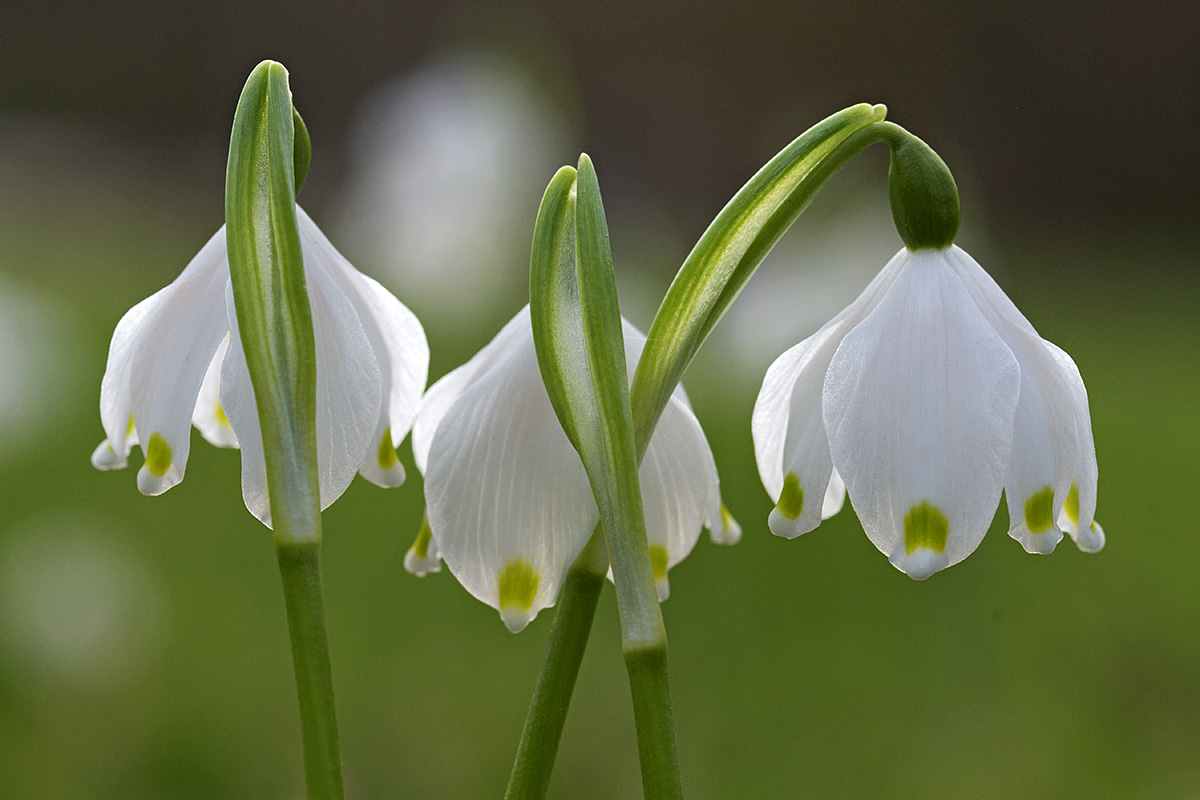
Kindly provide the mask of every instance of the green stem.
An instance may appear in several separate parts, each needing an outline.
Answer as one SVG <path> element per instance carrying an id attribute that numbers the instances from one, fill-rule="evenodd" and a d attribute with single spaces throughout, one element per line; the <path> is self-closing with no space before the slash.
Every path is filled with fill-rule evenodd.
<path id="1" fill-rule="evenodd" d="M 561 589 L 543 667 L 534 694 L 506 793 L 505 800 L 541 800 L 546 796 L 553 766 L 570 701 L 588 640 L 605 575 L 577 562 L 568 572 Z"/>
<path id="2" fill-rule="evenodd" d="M 665 641 L 662 645 L 649 648 L 626 649 L 624 654 L 631 686 L 645 798 L 682 798 L 683 794 L 677 759 L 676 746 L 666 660 Z"/>
<path id="3" fill-rule="evenodd" d="M 344 797 L 329 655 L 322 595 L 319 544 L 290 543 L 277 540 L 277 555 L 283 586 L 297 684 L 308 794 L 309 800 L 340 800 Z"/>

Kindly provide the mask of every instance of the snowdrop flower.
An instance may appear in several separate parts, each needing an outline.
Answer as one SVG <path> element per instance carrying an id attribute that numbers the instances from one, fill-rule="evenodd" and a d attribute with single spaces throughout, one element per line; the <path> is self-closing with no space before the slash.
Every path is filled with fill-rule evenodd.
<path id="1" fill-rule="evenodd" d="M 599 516 L 585 470 L 554 413 L 539 371 L 527 305 L 472 359 L 437 382 L 425 396 L 413 433 L 414 459 L 424 474 L 429 536 L 421 535 L 406 561 L 411 571 L 428 571 L 440 556 L 463 586 L 478 599 L 498 609 L 505 624 L 517 633 L 542 609 L 554 604 L 563 577 L 596 528 Z M 733 543 L 741 531 L 720 504 L 716 466 L 703 432 L 681 389 L 677 389 L 657 426 L 640 469 L 647 532 L 660 601 L 668 595 L 667 570 L 688 555 L 706 525 L 716 541 Z M 630 366 L 635 367 L 646 337 L 625 322 L 625 346 Z"/>
<path id="2" fill-rule="evenodd" d="M 900 570 L 920 581 L 974 552 L 990 524 L 1002 489 L 1007 497 L 1012 535 L 1030 552 L 1051 553 L 1066 531 L 1085 552 L 1096 552 L 1104 545 L 1104 532 L 1095 519 L 1097 469 L 1086 392 L 1076 365 L 1066 353 L 1040 336 L 992 279 L 966 251 L 953 247 L 900 251 L 852 304 L 810 337 L 784 353 L 768 368 L 751 422 L 762 484 L 777 503 L 768 520 L 773 533 L 790 538 L 811 530 L 841 507 L 844 485 L 870 539 Z"/>
<path id="3" fill-rule="evenodd" d="M 213 445 L 242 448 L 242 493 L 248 510 L 270 527 L 265 461 L 254 394 L 241 345 L 233 302 L 224 226 L 215 233 L 174 282 L 127 311 L 114 332 L 101 389 L 101 415 L 106 437 L 91 456 L 93 465 L 101 469 L 123 468 L 133 444 L 140 445 L 146 457 L 137 477 L 139 491 L 158 496 L 183 479 L 190 443 L 190 424 L 194 424 Z M 398 486 L 405 478 L 394 449 L 411 427 L 426 380 L 429 354 L 424 332 L 416 317 L 379 283 L 355 270 L 298 205 L 296 209 L 315 335 L 317 407 L 317 444 L 321 505 L 326 508 L 344 492 L 356 472 L 379 486 Z"/>

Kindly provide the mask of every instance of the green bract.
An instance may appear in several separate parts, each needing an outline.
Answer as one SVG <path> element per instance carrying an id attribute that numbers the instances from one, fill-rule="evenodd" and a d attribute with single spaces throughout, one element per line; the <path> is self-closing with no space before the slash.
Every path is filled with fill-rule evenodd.
<path id="1" fill-rule="evenodd" d="M 660 642 L 663 634 L 645 529 L 625 363 L 624 343 L 607 230 L 597 179 L 589 157 L 582 155 L 577 173 L 569 168 L 560 169 L 548 187 L 535 227 L 530 276 L 530 309 L 539 366 L 553 406 L 586 469 L 607 535 L 621 611 L 626 648 Z"/>
<path id="2" fill-rule="evenodd" d="M 295 120 L 286 68 L 276 62 L 264 61 L 250 74 L 240 98 L 234 120 L 226 180 L 226 231 L 231 280 L 240 336 L 255 393 L 262 434 L 274 530 L 279 539 L 319 537 L 319 492 L 317 468 L 315 342 L 295 207 L 297 167 L 307 171 L 308 134 L 301 133 L 298 153 Z"/>

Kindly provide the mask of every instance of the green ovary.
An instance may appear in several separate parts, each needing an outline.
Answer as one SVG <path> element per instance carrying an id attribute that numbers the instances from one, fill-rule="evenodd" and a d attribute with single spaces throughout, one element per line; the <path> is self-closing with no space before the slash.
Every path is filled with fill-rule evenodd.
<path id="1" fill-rule="evenodd" d="M 498 596 L 499 606 L 502 611 L 513 607 L 522 612 L 527 612 L 532 605 L 540 580 L 540 575 L 528 561 L 515 559 L 508 562 L 499 574 L 498 585 Z"/>
<path id="2" fill-rule="evenodd" d="M 663 580 L 667 577 L 669 558 L 668 550 L 663 545 L 650 545 L 650 555 L 653 574 L 655 580 L 659 581 Z"/>
<path id="3" fill-rule="evenodd" d="M 1033 533 L 1041 533 L 1053 527 L 1053 505 L 1054 495 L 1053 490 L 1049 485 L 1027 499 L 1024 511 L 1026 527 Z"/>
<path id="4" fill-rule="evenodd" d="M 910 555 L 919 549 L 925 548 L 937 553 L 944 552 L 948 534 L 948 519 L 938 508 L 927 501 L 923 501 L 911 508 L 904 518 L 904 533 L 906 553 Z"/>
<path id="5" fill-rule="evenodd" d="M 381 439 L 377 455 L 378 463 L 383 470 L 389 470 L 398 462 L 398 458 L 395 449 L 392 445 L 390 426 L 384 431 Z"/>
<path id="6" fill-rule="evenodd" d="M 803 509 L 804 497 L 804 492 L 795 473 L 789 472 L 785 478 L 783 488 L 776 506 L 781 515 L 790 520 L 796 520 L 800 515 Z"/>
<path id="7" fill-rule="evenodd" d="M 170 467 L 172 454 L 171 448 L 163 436 L 156 432 L 150 437 L 146 453 L 145 466 L 154 477 L 162 477 Z"/>

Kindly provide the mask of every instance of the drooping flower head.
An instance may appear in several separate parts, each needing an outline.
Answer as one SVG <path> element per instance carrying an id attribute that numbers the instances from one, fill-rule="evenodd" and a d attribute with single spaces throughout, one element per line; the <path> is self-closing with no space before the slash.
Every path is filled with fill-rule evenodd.
<path id="1" fill-rule="evenodd" d="M 93 465 L 101 469 L 124 468 L 131 448 L 140 444 L 146 458 L 138 474 L 138 488 L 146 495 L 159 495 L 182 480 L 189 452 L 191 423 L 214 445 L 242 448 L 242 492 L 248 509 L 269 527 L 270 511 L 257 407 L 237 328 L 224 229 L 222 225 L 173 283 L 133 307 L 119 322 L 113 336 L 101 389 L 101 417 L 106 437 L 91 456 Z M 395 448 L 411 427 L 427 377 L 429 352 L 423 329 L 414 315 L 379 283 L 359 272 L 339 253 L 299 205 L 296 209 L 315 338 L 317 397 L 316 420 L 321 506 L 326 508 L 344 492 L 356 472 L 380 486 L 398 486 L 405 478 Z"/>
<path id="2" fill-rule="evenodd" d="M 976 549 L 989 526 L 1002 490 L 1007 494 L 1011 535 L 1030 552 L 1051 553 L 1066 531 L 1084 551 L 1097 552 L 1104 544 L 1103 530 L 1095 520 L 1097 469 L 1086 392 L 1076 365 L 1064 351 L 1042 338 L 977 262 L 955 245 L 938 248 L 904 249 L 890 261 L 857 300 L 810 337 L 784 353 L 769 368 L 755 407 L 752 428 L 760 477 L 776 504 L 769 521 L 772 532 L 790 538 L 811 530 L 840 506 L 843 484 L 868 536 L 898 569 L 919 580 L 961 560 Z"/>
<path id="3" fill-rule="evenodd" d="M 413 432 L 414 459 L 424 474 L 429 536 L 421 535 L 405 562 L 411 571 L 423 573 L 435 568 L 439 556 L 471 595 L 496 608 L 512 631 L 521 630 L 541 609 L 554 604 L 563 576 L 596 528 L 600 517 L 584 468 L 555 415 L 539 371 L 528 307 L 524 308 L 472 359 L 434 384 L 423 401 Z M 672 397 L 655 431 L 639 471 L 653 568 L 661 600 L 668 594 L 667 571 L 689 553 L 707 525 L 716 541 L 735 542 L 741 531 L 720 504 L 717 473 L 710 448 L 681 388 Z M 632 373 L 646 338 L 625 322 L 625 346 Z"/>

